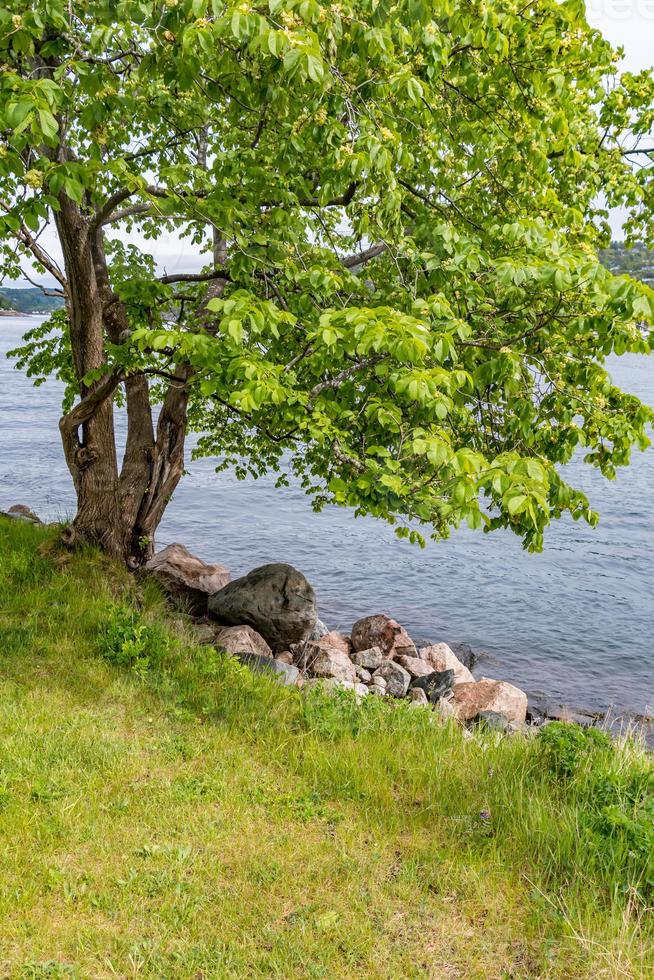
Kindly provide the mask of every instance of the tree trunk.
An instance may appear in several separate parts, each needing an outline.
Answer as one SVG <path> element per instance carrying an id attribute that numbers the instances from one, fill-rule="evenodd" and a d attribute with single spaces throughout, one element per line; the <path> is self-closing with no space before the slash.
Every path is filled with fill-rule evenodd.
<path id="1" fill-rule="evenodd" d="M 111 396 L 115 387 L 105 378 L 87 384 L 84 380 L 89 373 L 101 369 L 105 364 L 102 301 L 98 290 L 89 242 L 89 227 L 78 207 L 62 194 L 56 220 L 64 257 L 68 284 L 68 308 L 72 354 L 82 402 L 60 424 L 65 455 L 76 489 L 78 504 L 77 514 L 67 533 L 69 542 L 88 541 L 96 543 L 112 554 L 121 554 L 119 518 L 118 472 Z"/>
<path id="2" fill-rule="evenodd" d="M 183 472 L 188 397 L 186 383 L 191 374 L 190 366 L 179 367 L 176 380 L 171 384 L 161 410 L 155 438 L 147 377 L 143 375 L 122 376 L 107 369 L 105 338 L 119 344 L 121 331 L 128 326 L 123 306 L 111 290 L 100 234 L 71 200 L 63 197 L 56 218 L 66 266 L 71 347 L 82 400 L 59 422 L 65 455 L 77 494 L 77 514 L 63 536 L 68 544 L 93 543 L 133 568 L 146 562 L 154 551 L 154 534 Z M 120 383 L 125 385 L 128 422 L 127 442 L 122 468 L 119 473 L 114 430 L 113 396 Z M 85 380 L 90 373 L 105 370 L 104 376 L 87 384 Z"/>
<path id="3" fill-rule="evenodd" d="M 156 440 L 153 433 L 147 381 L 142 375 L 126 378 L 128 417 L 128 434 L 126 450 L 121 473 L 104 465 L 94 451 L 94 439 L 107 436 L 106 419 L 110 421 L 113 446 L 113 394 L 120 380 L 119 376 L 110 374 L 84 398 L 60 423 L 66 455 L 76 485 L 78 506 L 76 517 L 64 534 L 68 544 L 93 543 L 133 568 L 143 565 L 153 555 L 155 532 L 183 472 L 188 397 L 185 383 L 192 369 L 185 365 L 178 370 L 179 381 L 170 386 L 159 416 Z M 105 482 L 107 471 L 111 478 Z"/>
<path id="4" fill-rule="evenodd" d="M 154 553 L 154 536 L 169 501 L 183 473 L 188 397 L 186 382 L 191 374 L 191 367 L 185 365 L 177 369 L 177 382 L 171 383 L 159 416 L 156 439 L 153 430 L 147 379 L 141 374 L 124 379 L 127 399 L 128 429 L 126 449 L 120 476 L 117 471 L 113 430 L 113 395 L 122 377 L 118 374 L 108 373 L 103 380 L 92 387 L 73 410 L 61 419 L 60 426 L 67 461 L 76 486 L 78 507 L 74 521 L 64 533 L 68 544 L 93 543 L 133 568 L 143 565 Z M 109 444 L 113 452 L 103 459 L 98 448 Z"/>

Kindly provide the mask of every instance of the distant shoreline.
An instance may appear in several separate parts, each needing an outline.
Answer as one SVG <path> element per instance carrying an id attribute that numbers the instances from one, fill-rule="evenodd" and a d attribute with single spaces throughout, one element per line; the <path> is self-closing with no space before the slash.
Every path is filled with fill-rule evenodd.
<path id="1" fill-rule="evenodd" d="M 35 316 L 44 316 L 48 314 L 41 311 L 26 311 L 6 310 L 0 309 L 0 317 L 10 317 L 14 318 L 18 317 Z"/>

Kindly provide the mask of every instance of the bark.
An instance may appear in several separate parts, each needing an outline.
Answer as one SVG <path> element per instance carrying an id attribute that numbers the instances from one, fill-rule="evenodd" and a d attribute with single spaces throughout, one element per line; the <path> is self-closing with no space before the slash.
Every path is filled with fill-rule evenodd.
<path id="1" fill-rule="evenodd" d="M 143 374 L 123 375 L 105 372 L 102 378 L 87 386 L 83 379 L 91 372 L 106 367 L 105 339 L 118 344 L 128 325 L 125 309 L 110 287 L 101 235 L 71 202 L 67 200 L 56 218 L 64 255 L 68 284 L 71 345 L 76 373 L 80 383 L 81 401 L 61 419 L 60 427 L 66 460 L 77 492 L 77 514 L 64 536 L 69 544 L 92 542 L 133 567 L 143 564 L 153 553 L 155 532 L 183 472 L 188 399 L 187 382 L 192 372 L 187 364 L 175 371 L 180 380 L 171 383 L 154 432 L 148 380 Z M 126 449 L 119 472 L 114 431 L 113 397 L 118 384 L 124 384 L 128 419 Z"/>
<path id="2" fill-rule="evenodd" d="M 142 560 L 152 551 L 155 533 L 167 506 L 184 472 L 184 454 L 188 415 L 188 390 L 187 383 L 193 373 L 189 364 L 177 366 L 175 374 L 179 380 L 170 383 L 158 420 L 156 438 L 149 459 L 149 481 L 135 516 L 132 546 L 132 552 Z"/>
<path id="3" fill-rule="evenodd" d="M 114 555 L 121 553 L 117 464 L 111 395 L 114 390 L 105 378 L 87 386 L 84 379 L 90 372 L 101 369 L 105 366 L 102 303 L 97 287 L 88 235 L 88 226 L 78 208 L 64 196 L 56 220 L 64 257 L 68 286 L 68 308 L 73 361 L 80 388 L 81 401 L 79 406 L 61 420 L 60 426 L 66 460 L 72 475 L 77 495 L 78 506 L 76 516 L 66 536 L 71 543 L 83 540 L 93 541 Z"/>

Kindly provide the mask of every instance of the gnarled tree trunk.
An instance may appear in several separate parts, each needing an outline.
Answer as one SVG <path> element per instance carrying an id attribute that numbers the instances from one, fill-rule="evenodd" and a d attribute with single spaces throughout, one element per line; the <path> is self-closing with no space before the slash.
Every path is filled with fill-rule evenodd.
<path id="1" fill-rule="evenodd" d="M 122 331 L 128 326 L 123 305 L 111 291 L 100 233 L 70 200 L 64 197 L 56 220 L 63 248 L 68 286 L 68 308 L 73 359 L 82 400 L 59 421 L 65 455 L 77 494 L 77 514 L 64 535 L 68 544 L 93 543 L 133 567 L 143 564 L 153 553 L 155 532 L 183 472 L 188 398 L 187 383 L 192 373 L 190 365 L 179 366 L 166 394 L 155 431 L 153 423 L 148 379 L 142 374 L 125 376 L 107 369 L 105 340 L 119 344 Z M 125 384 L 128 429 L 125 454 L 119 471 L 114 430 L 113 397 L 119 384 Z M 101 377 L 86 384 L 88 374 L 104 372 Z"/>

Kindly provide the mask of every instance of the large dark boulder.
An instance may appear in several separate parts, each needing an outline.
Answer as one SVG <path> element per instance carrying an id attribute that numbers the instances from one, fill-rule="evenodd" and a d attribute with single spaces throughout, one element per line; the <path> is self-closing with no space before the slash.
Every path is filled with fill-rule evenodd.
<path id="1" fill-rule="evenodd" d="M 305 640 L 314 628 L 317 616 L 314 590 L 303 574 L 288 564 L 275 563 L 262 566 L 231 582 L 210 597 L 208 605 L 210 615 L 225 625 L 249 625 L 261 635 L 275 652 L 286 651 L 294 644 Z"/>

